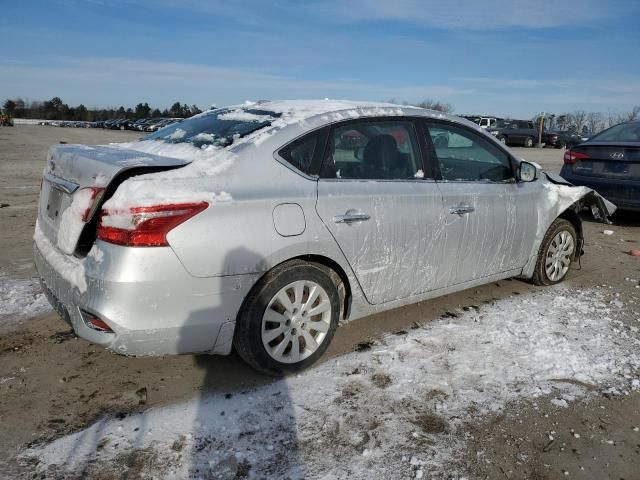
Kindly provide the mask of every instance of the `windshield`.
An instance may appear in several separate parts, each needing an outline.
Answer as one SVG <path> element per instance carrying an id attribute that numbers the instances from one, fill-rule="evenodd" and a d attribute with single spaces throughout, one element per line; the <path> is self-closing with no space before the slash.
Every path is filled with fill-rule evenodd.
<path id="1" fill-rule="evenodd" d="M 634 122 L 632 123 L 626 123 L 617 125 L 592 138 L 591 140 L 596 141 L 621 142 L 640 142 L 640 122 Z"/>
<path id="2" fill-rule="evenodd" d="M 144 137 L 143 140 L 158 140 L 170 143 L 190 143 L 197 147 L 212 145 L 224 147 L 230 145 L 235 140 L 270 125 L 281 114 L 267 111 L 252 109 L 218 109 L 172 124 Z"/>

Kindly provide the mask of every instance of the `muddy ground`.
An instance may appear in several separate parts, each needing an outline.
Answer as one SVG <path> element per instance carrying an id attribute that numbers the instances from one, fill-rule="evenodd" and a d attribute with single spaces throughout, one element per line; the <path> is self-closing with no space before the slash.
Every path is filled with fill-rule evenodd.
<path id="1" fill-rule="evenodd" d="M 14 462 L 16 453 L 25 447 L 80 429 L 104 415 L 118 415 L 192 398 L 207 392 L 230 393 L 272 381 L 248 369 L 235 355 L 228 357 L 187 356 L 139 359 L 116 356 L 75 337 L 65 324 L 52 313 L 26 320 L 10 329 L 0 329 L 0 478 L 28 472 Z M 463 434 L 469 445 L 466 457 L 459 461 L 472 478 L 527 478 L 640 479 L 640 394 L 619 397 L 595 392 L 565 409 L 552 406 L 547 399 L 512 405 L 501 415 L 469 426 Z M 0 276 L 27 279 L 35 275 L 31 258 L 31 242 L 40 178 L 48 146 L 60 142 L 92 144 L 131 140 L 138 135 L 128 132 L 19 125 L 0 129 Z M 640 217 L 632 215 L 617 215 L 611 236 L 603 234 L 604 225 L 585 221 L 586 246 L 580 269 L 572 270 L 567 284 L 578 288 L 607 285 L 626 304 L 623 322 L 640 327 L 639 297 L 640 259 L 626 254 L 632 248 L 640 248 Z M 352 322 L 340 328 L 324 360 L 353 350 L 390 332 L 409 328 L 415 323 L 437 318 L 457 307 L 485 302 L 525 293 L 539 287 L 511 279 Z M 517 149 L 517 154 L 557 173 L 562 163 L 562 150 Z"/>

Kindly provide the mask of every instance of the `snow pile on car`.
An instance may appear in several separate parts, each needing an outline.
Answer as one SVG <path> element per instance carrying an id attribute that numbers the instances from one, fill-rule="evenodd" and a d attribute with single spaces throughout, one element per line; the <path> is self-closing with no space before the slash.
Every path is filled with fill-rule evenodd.
<path id="1" fill-rule="evenodd" d="M 464 451 L 464 436 L 460 434 L 466 422 L 501 411 L 509 402 L 545 396 L 554 400 L 557 409 L 587 393 L 580 384 L 596 389 L 623 392 L 638 388 L 639 341 L 618 319 L 624 306 L 604 289 L 580 290 L 552 287 L 543 291 L 512 297 L 487 304 L 465 306 L 433 322 L 385 337 L 378 345 L 362 344 L 357 352 L 336 358 L 300 375 L 246 392 L 209 395 L 182 404 L 159 408 L 120 419 L 106 418 L 81 431 L 22 453 L 24 462 L 36 462 L 37 471 L 60 474 L 109 472 L 123 474 L 128 464 L 144 462 L 145 474 L 157 478 L 234 478 L 238 476 L 278 478 L 457 478 L 456 457 Z"/>
<path id="2" fill-rule="evenodd" d="M 237 138 L 229 148 L 208 144 L 198 147 L 190 143 L 170 143 L 159 140 L 145 140 L 133 142 L 110 144 L 108 147 L 187 160 L 192 163 L 182 168 L 140 176 L 123 183 L 105 205 L 106 209 L 119 209 L 128 207 L 134 202 L 139 205 L 149 205 L 166 200 L 187 202 L 204 200 L 214 203 L 221 200 L 220 195 L 229 202 L 229 194 L 221 190 L 210 178 L 219 176 L 228 170 L 237 159 L 240 150 L 249 146 L 258 146 L 277 132 L 290 125 L 304 122 L 321 114 L 323 121 L 353 118 L 376 115 L 403 115 L 403 110 L 398 106 L 384 103 L 337 101 L 328 100 L 318 101 L 293 101 L 250 102 L 240 105 L 227 107 L 227 112 L 221 115 L 224 119 L 262 122 L 269 119 L 271 124 L 242 138 Z M 279 115 L 275 118 L 246 111 L 254 108 Z M 183 130 L 177 128 L 172 139 L 178 138 Z M 210 111 L 197 116 L 211 115 Z"/>

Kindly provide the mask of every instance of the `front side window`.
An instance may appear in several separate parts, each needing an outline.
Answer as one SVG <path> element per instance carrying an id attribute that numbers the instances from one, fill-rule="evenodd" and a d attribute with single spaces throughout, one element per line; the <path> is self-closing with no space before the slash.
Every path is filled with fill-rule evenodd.
<path id="1" fill-rule="evenodd" d="M 484 138 L 479 134 L 454 125 L 435 123 L 428 123 L 427 126 L 431 141 L 433 145 L 443 180 L 452 181 L 468 181 L 499 182 L 510 181 L 514 179 L 509 158 L 507 154 L 489 140 Z"/>
<path id="2" fill-rule="evenodd" d="M 322 178 L 392 180 L 405 180 L 423 177 L 420 155 L 412 122 L 400 120 L 379 121 L 361 120 L 333 128 L 330 135 L 328 152 L 322 166 Z"/>

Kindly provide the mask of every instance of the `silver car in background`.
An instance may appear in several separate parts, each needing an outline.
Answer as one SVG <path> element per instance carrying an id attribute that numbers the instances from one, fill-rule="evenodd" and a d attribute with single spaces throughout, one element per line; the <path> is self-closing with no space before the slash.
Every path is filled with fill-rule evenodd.
<path id="1" fill-rule="evenodd" d="M 274 375 L 297 371 L 315 362 L 329 345 L 339 323 L 505 278 L 522 277 L 544 286 L 563 281 L 573 260 L 582 255 L 583 235 L 578 213 L 587 207 L 604 222 L 615 208 L 588 188 L 572 186 L 520 159 L 476 125 L 449 115 L 413 107 L 343 101 L 284 101 L 255 103 L 213 110 L 167 127 L 137 142 L 100 146 L 62 145 L 52 147 L 47 159 L 34 238 L 36 264 L 49 300 L 80 337 L 125 355 L 153 355 L 192 353 L 229 354 L 233 346 L 252 367 Z"/>

